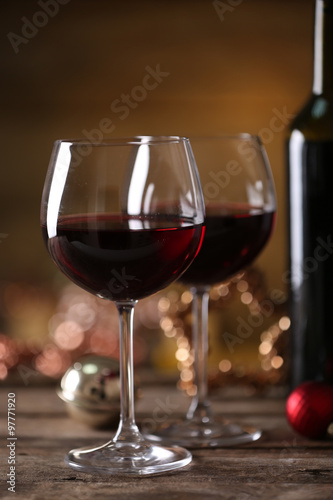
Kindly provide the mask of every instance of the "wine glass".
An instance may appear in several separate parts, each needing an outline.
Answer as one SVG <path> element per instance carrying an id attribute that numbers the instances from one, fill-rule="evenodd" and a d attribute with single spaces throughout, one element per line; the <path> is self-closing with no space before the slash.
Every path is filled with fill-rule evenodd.
<path id="1" fill-rule="evenodd" d="M 147 437 L 154 442 L 175 442 L 188 448 L 225 446 L 249 442 L 260 438 L 261 430 L 227 421 L 222 417 L 213 415 L 207 392 L 208 317 L 209 291 L 211 286 L 227 279 L 251 263 L 263 248 L 271 235 L 275 221 L 276 205 L 274 185 L 266 153 L 258 137 L 245 134 L 233 136 L 189 138 L 199 171 L 206 207 L 206 226 L 204 240 L 198 255 L 186 272 L 180 277 L 179 281 L 189 286 L 193 296 L 192 308 L 193 318 L 192 337 L 194 356 L 194 368 L 197 393 L 193 398 L 185 420 L 181 421 L 167 422 L 155 430 L 154 435 L 147 433 Z"/>
<path id="2" fill-rule="evenodd" d="M 78 286 L 99 297 L 113 301 L 118 309 L 120 321 L 120 361 L 121 407 L 119 427 L 113 439 L 101 446 L 71 450 L 65 458 L 66 464 L 79 471 L 119 474 L 145 475 L 158 473 L 183 467 L 191 461 L 191 453 L 178 446 L 163 447 L 148 442 L 140 432 L 135 422 L 133 384 L 133 312 L 137 301 L 162 289 L 178 278 L 191 263 L 201 244 L 204 219 L 204 204 L 198 173 L 188 139 L 174 136 L 164 137 L 141 136 L 93 143 L 81 140 L 61 140 L 55 142 L 45 182 L 41 207 L 41 224 L 43 236 L 50 256 L 63 273 Z"/>

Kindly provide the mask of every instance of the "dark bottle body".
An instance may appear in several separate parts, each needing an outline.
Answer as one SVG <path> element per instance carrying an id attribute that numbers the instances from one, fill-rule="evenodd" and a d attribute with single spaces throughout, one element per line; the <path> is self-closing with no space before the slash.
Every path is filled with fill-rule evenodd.
<path id="1" fill-rule="evenodd" d="M 315 42 L 315 69 L 313 94 L 308 102 L 292 123 L 287 146 L 287 159 L 289 247 L 289 270 L 285 276 L 289 289 L 292 344 L 292 386 L 294 387 L 306 380 L 324 380 L 333 383 L 333 108 L 331 70 L 333 50 L 331 33 L 333 14 L 333 2 L 317 0 L 316 11 Z"/>
<path id="2" fill-rule="evenodd" d="M 333 183 L 333 141 L 305 141 L 299 147 L 299 159 L 297 167 L 299 178 L 299 193 L 295 192 L 293 175 L 289 175 L 289 184 L 290 270 L 286 276 L 289 288 L 292 341 L 292 385 L 296 386 L 306 380 L 325 380 L 333 383 L 333 197 L 332 189 Z M 290 168 L 296 169 L 296 161 L 290 161 Z M 293 147 L 293 136 L 289 148 Z"/>

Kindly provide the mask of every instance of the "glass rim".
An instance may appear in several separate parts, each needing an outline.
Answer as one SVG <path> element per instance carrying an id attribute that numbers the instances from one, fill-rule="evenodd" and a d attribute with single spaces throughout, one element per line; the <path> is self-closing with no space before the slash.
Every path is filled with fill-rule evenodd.
<path id="1" fill-rule="evenodd" d="M 147 145 L 181 143 L 189 143 L 189 138 L 184 136 L 170 135 L 159 135 L 155 136 L 145 135 L 138 135 L 136 136 L 127 136 L 103 139 L 94 141 L 87 138 L 61 139 L 55 140 L 54 145 L 67 143 L 75 146 L 84 146 L 88 145 L 93 146 L 108 146 L 112 145 L 116 146 L 133 145 Z"/>
<path id="2" fill-rule="evenodd" d="M 262 144 L 262 142 L 259 136 L 260 135 L 243 132 L 245 133 L 231 134 L 209 135 L 194 135 L 190 134 L 186 137 L 188 137 L 190 141 L 193 140 L 203 139 L 218 140 L 252 140 L 256 141 L 260 144 Z"/>

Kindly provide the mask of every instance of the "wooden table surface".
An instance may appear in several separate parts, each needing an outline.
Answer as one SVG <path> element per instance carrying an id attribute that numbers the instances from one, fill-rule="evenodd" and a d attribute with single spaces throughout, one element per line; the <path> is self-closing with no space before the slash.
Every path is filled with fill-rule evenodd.
<path id="1" fill-rule="evenodd" d="M 229 448 L 192 450 L 193 460 L 190 465 L 175 472 L 140 478 L 86 474 L 68 468 L 64 462 L 65 453 L 75 447 L 103 444 L 111 438 L 114 430 L 98 430 L 92 429 L 68 416 L 65 405 L 56 395 L 54 386 L 46 387 L 3 387 L 0 391 L 1 431 L 1 464 L 2 476 L 0 498 L 29 500 L 120 499 L 126 500 L 141 499 L 195 500 L 208 499 L 248 500 L 252 499 L 315 500 L 333 500 L 333 440 L 311 441 L 303 438 L 291 430 L 286 421 L 284 413 L 285 400 L 273 398 L 231 398 L 214 402 L 214 410 L 236 420 L 263 428 L 263 436 L 258 442 Z M 137 423 L 158 415 L 161 420 L 168 412 L 168 404 L 179 416 L 186 410 L 188 401 L 170 386 L 143 388 L 142 396 L 136 403 Z M 9 471 L 8 457 L 7 398 L 9 391 L 16 394 L 15 493 L 8 491 L 6 482 Z"/>

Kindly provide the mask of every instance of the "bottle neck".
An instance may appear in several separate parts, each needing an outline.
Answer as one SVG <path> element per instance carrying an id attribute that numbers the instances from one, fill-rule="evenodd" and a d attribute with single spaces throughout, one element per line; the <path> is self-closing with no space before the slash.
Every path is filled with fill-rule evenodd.
<path id="1" fill-rule="evenodd" d="M 317 95 L 333 93 L 333 0 L 316 0 L 315 20 L 314 41 L 314 68 L 313 93 Z"/>

